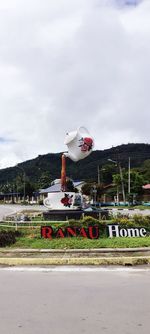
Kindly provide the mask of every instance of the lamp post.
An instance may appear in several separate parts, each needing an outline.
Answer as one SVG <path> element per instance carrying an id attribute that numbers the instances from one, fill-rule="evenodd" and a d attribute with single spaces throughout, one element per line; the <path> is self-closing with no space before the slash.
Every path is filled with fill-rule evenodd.
<path id="1" fill-rule="evenodd" d="M 92 188 L 93 196 L 93 206 L 94 204 L 96 209 L 96 198 L 97 192 L 96 185 L 93 185 L 93 190 Z"/>
<path id="2" fill-rule="evenodd" d="M 130 196 L 131 188 L 131 160 L 129 156 L 128 165 L 128 193 Z"/>
<path id="3" fill-rule="evenodd" d="M 97 168 L 98 175 L 97 182 L 98 180 L 98 185 L 101 185 L 101 172 L 107 170 L 105 168 L 101 168 L 101 170 L 99 164 Z"/>
<path id="4" fill-rule="evenodd" d="M 25 197 L 26 193 L 25 195 L 26 191 L 26 187 L 25 183 L 26 179 L 25 181 L 26 177 L 25 170 L 24 171 L 23 167 L 21 167 L 18 165 L 15 166 L 20 169 L 23 173 L 23 200 L 25 203 Z"/>
<path id="5" fill-rule="evenodd" d="M 125 192 L 123 178 L 122 170 L 120 162 L 114 161 L 116 160 L 108 159 L 108 161 L 115 163 L 118 167 L 120 175 L 121 181 L 122 191 L 123 199 L 124 205 L 126 201 L 125 196 Z"/>

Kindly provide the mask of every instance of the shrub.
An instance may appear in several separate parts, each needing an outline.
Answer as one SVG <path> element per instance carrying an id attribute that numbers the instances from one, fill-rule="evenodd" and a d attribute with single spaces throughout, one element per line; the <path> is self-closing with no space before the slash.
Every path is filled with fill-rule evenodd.
<path id="1" fill-rule="evenodd" d="M 150 232 L 150 216 L 136 215 L 132 216 L 134 217 L 130 217 L 128 218 L 124 216 L 125 217 L 114 217 L 112 221 L 113 224 L 117 224 L 122 228 L 129 228 L 133 227 L 134 228 L 138 228 L 142 227 L 146 228 L 147 232 Z"/>
<path id="2" fill-rule="evenodd" d="M 106 237 L 107 235 L 106 222 L 101 220 L 96 219 L 90 216 L 88 216 L 84 217 L 81 221 L 81 225 L 86 228 L 86 227 L 93 226 L 99 226 L 100 236 L 102 237 Z"/>
<path id="3" fill-rule="evenodd" d="M 132 220 L 131 219 L 129 220 L 128 218 L 124 217 L 117 217 L 119 216 L 115 217 L 112 219 L 112 223 L 115 224 L 120 224 L 118 225 L 122 224 L 126 225 L 124 224 L 130 224 L 128 223 Z"/>
<path id="4" fill-rule="evenodd" d="M 136 225 L 140 225 L 144 223 L 145 221 L 145 217 L 141 215 L 137 215 L 139 214 L 133 216 L 133 220 Z"/>
<path id="5" fill-rule="evenodd" d="M 82 226 L 83 225 L 88 226 L 91 225 L 89 226 L 94 225 L 98 225 L 99 224 L 99 220 L 94 218 L 90 216 L 87 216 L 81 219 Z"/>
<path id="6" fill-rule="evenodd" d="M 6 231 L 2 230 L 4 231 L 0 231 L 0 247 L 5 247 L 15 243 L 16 241 L 16 237 L 20 236 L 20 232 L 18 231 Z"/>
<path id="7" fill-rule="evenodd" d="M 135 215 L 133 218 L 133 223 L 135 227 L 143 227 L 147 229 L 147 231 L 149 231 L 150 233 L 150 216 Z"/>

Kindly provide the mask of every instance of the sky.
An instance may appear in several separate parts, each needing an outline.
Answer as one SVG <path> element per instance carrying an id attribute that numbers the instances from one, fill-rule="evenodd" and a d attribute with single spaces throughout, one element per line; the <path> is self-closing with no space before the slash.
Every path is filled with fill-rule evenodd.
<path id="1" fill-rule="evenodd" d="M 27 0 L 0 0 L 0 138 L 0 168 L 8 167 L 35 157 L 41 154 L 61 152 L 67 149 L 64 144 L 65 133 L 81 126 L 87 127 L 95 141 L 95 149 L 100 150 L 127 143 L 150 143 L 150 133 L 149 129 L 150 117 L 149 109 L 150 103 L 150 0 Z"/>

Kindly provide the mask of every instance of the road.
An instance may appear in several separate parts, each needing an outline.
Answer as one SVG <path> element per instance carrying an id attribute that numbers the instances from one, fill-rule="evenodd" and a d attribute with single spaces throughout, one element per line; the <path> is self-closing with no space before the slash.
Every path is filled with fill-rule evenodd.
<path id="1" fill-rule="evenodd" d="M 49 334 L 78 334 L 76 333 L 95 334 L 103 333 L 112 334 L 149 334 L 150 297 L 150 291 L 149 287 L 150 277 L 150 269 L 146 270 L 134 269 L 124 270 L 119 268 L 113 271 L 101 268 L 94 269 L 81 267 L 74 270 L 56 267 L 52 269 L 30 268 L 17 271 L 13 268 L 0 268 L 0 329 L 2 334 Z"/>
<path id="2" fill-rule="evenodd" d="M 6 217 L 5 216 L 13 214 L 23 210 L 33 210 L 38 211 L 36 210 L 43 211 L 47 211 L 47 208 L 42 205 L 22 205 L 14 204 L 16 205 L 10 204 L 4 204 L 6 205 L 1 204 L 0 207 L 0 220 L 4 220 L 2 219 Z M 118 213 L 120 214 L 132 216 L 136 214 L 146 215 L 150 215 L 150 209 L 141 210 L 137 209 L 134 210 L 130 209 L 131 210 L 125 209 L 120 209 L 114 208 L 110 210 L 109 209 L 110 214 L 117 215 Z"/>
<path id="3" fill-rule="evenodd" d="M 2 219 L 6 217 L 5 216 L 17 213 L 18 212 L 25 210 L 45 211 L 47 210 L 44 206 L 36 205 L 25 205 L 13 204 L 15 205 L 11 204 L 5 204 L 3 205 L 4 204 L 0 205 L 0 220 L 4 220 Z"/>
<path id="4" fill-rule="evenodd" d="M 135 215 L 140 215 L 138 214 L 142 215 L 147 216 L 145 215 L 150 215 L 150 209 L 146 209 L 146 208 L 143 210 L 138 209 L 134 209 L 130 208 L 132 209 L 124 208 L 125 209 L 111 208 L 113 209 L 109 210 L 110 214 L 113 214 L 114 216 L 119 214 L 124 215 L 132 216 Z"/>

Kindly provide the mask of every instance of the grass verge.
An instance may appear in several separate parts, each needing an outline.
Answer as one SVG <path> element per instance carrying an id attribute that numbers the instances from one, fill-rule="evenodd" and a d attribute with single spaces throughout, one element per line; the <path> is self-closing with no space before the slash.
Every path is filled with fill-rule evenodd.
<path id="1" fill-rule="evenodd" d="M 42 239 L 39 237 L 26 236 L 26 237 L 18 237 L 16 243 L 11 246 L 11 248 L 22 248 L 43 249 L 91 249 L 91 248 L 95 249 L 100 248 L 127 248 L 146 247 L 150 247 L 150 237 L 140 238 L 111 238 L 113 239 L 107 238 L 101 238 L 94 240 L 83 238 L 75 238 L 55 239 L 51 240 L 47 239 Z"/>

